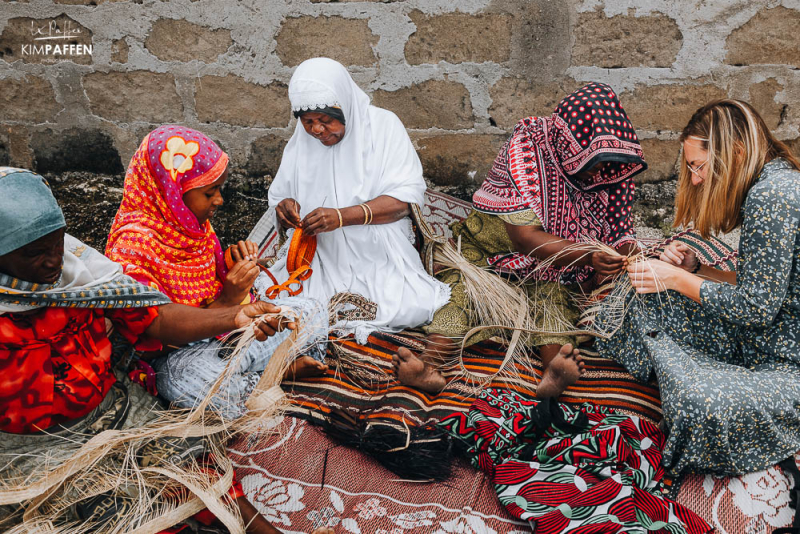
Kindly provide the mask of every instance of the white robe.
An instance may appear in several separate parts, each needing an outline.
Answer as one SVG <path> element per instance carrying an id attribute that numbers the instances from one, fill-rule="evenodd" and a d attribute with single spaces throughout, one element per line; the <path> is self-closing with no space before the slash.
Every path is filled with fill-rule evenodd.
<path id="1" fill-rule="evenodd" d="M 334 105 L 341 108 L 345 116 L 345 135 L 338 144 L 328 147 L 308 134 L 299 122 L 284 152 L 282 162 L 268 193 L 270 209 L 284 199 L 291 198 L 299 202 L 301 218 L 318 207 L 347 208 L 386 195 L 404 202 L 422 205 L 426 188 L 419 159 L 401 121 L 390 111 L 371 106 L 368 97 L 353 81 L 346 69 L 334 60 L 319 58 L 303 62 L 295 72 L 288 88 L 293 109 L 316 109 Z M 410 219 L 406 218 L 392 223 L 347 227 L 317 235 L 317 251 L 312 262 L 313 275 L 305 281 L 302 295 L 326 302 L 338 292 L 358 293 L 378 305 L 375 321 L 340 321 L 333 329 L 344 334 L 354 333 L 358 342 L 364 343 L 369 333 L 375 330 L 394 332 L 423 325 L 431 321 L 433 313 L 449 301 L 450 288 L 426 273 L 414 245 Z M 277 261 L 270 270 L 281 283 L 289 277 L 283 257 Z"/>

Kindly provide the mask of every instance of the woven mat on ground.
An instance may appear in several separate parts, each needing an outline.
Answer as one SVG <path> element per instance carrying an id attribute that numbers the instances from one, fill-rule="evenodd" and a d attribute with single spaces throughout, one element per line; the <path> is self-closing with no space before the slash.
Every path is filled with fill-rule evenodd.
<path id="1" fill-rule="evenodd" d="M 391 369 L 391 357 L 401 345 L 417 351 L 423 348 L 421 334 L 404 333 L 400 334 L 376 334 L 369 337 L 367 345 L 363 346 L 350 339 L 333 341 L 328 353 L 329 370 L 326 375 L 282 384 L 292 403 L 291 411 L 306 418 L 317 419 L 329 415 L 333 409 L 347 409 L 371 421 L 393 422 L 397 425 L 419 426 L 439 420 L 455 411 L 466 412 L 477 394 L 483 388 L 472 384 L 454 371 L 444 374 L 450 382 L 440 394 L 432 396 L 398 383 Z M 584 350 L 587 372 L 560 398 L 563 402 L 578 405 L 588 401 L 642 417 L 657 424 L 661 418 L 660 399 L 656 383 L 640 384 L 618 364 Z M 489 375 L 497 371 L 505 355 L 505 347 L 489 340 L 466 348 L 463 359 L 466 368 L 472 372 Z M 517 378 L 499 377 L 491 382 L 491 387 L 504 387 L 527 393 L 534 393 L 543 371 L 541 361 L 533 354 L 530 361 L 534 373 L 515 363 Z"/>
<path id="2" fill-rule="evenodd" d="M 280 435 L 258 440 L 240 440 L 230 446 L 229 453 L 247 497 L 272 524 L 284 533 L 307 533 L 320 526 L 329 525 L 338 533 L 375 534 L 436 533 L 483 534 L 532 532 L 526 524 L 511 517 L 499 503 L 492 485 L 483 473 L 464 463 L 458 463 L 451 478 L 445 482 L 424 484 L 397 481 L 397 477 L 367 456 L 347 447 L 339 446 L 324 435 L 321 430 L 301 420 L 287 417 L 276 427 Z"/>
<path id="3" fill-rule="evenodd" d="M 288 533 L 306 533 L 321 525 L 333 526 L 339 533 L 386 534 L 433 533 L 485 534 L 531 533 L 530 527 L 513 519 L 500 504 L 492 485 L 482 472 L 459 462 L 451 478 L 443 483 L 422 483 L 402 482 L 370 457 L 350 448 L 339 446 L 318 428 L 298 419 L 287 417 L 276 426 L 277 434 L 270 437 L 242 439 L 230 445 L 229 453 L 245 492 L 251 501 L 280 531 Z M 716 529 L 717 534 L 768 534 L 777 528 L 790 525 L 795 514 L 789 505 L 791 483 L 778 467 L 740 477 L 689 476 L 681 487 L 677 500 L 697 513 Z"/>

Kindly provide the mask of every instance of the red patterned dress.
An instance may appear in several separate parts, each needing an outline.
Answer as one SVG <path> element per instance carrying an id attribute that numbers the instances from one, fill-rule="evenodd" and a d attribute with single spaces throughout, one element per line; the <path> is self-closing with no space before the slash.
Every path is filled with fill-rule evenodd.
<path id="1" fill-rule="evenodd" d="M 47 308 L 31 313 L 7 314 L 0 316 L 0 431 L 21 434 L 27 434 L 47 429 L 54 425 L 86 415 L 100 403 L 116 380 L 111 368 L 112 346 L 106 331 L 105 318 L 111 319 L 116 330 L 134 344 L 158 315 L 157 307 L 122 309 Z M 161 346 L 156 340 L 145 340 L 136 347 L 154 350 Z"/>
<path id="2" fill-rule="evenodd" d="M 664 497 L 662 491 L 664 434 L 648 421 L 587 403 L 577 408 L 557 403 L 555 399 L 532 399 L 511 390 L 490 388 L 481 392 L 467 414 L 455 413 L 439 423 L 461 442 L 473 466 L 490 474 L 500 501 L 513 516 L 529 522 L 537 534 L 644 534 L 648 533 L 705 534 L 714 531 L 702 518 L 684 506 Z"/>

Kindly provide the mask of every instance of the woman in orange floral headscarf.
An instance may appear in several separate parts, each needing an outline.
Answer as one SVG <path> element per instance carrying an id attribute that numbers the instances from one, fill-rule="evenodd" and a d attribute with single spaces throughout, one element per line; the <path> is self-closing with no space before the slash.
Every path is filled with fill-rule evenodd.
<path id="1" fill-rule="evenodd" d="M 178 125 L 163 125 L 147 135 L 132 159 L 126 175 L 123 198 L 108 239 L 105 255 L 123 266 L 125 274 L 166 294 L 172 301 L 196 307 L 233 306 L 250 299 L 250 290 L 259 274 L 256 243 L 240 242 L 232 248 L 233 267 L 227 271 L 220 243 L 209 221 L 223 203 L 220 191 L 227 177 L 228 156 L 211 140 L 201 132 Z M 181 407 L 190 408 L 202 401 L 225 367 L 226 361 L 217 356 L 222 344 L 216 340 L 209 341 L 182 348 L 152 362 L 156 372 L 156 387 L 160 396 Z M 241 368 L 220 388 L 211 405 L 225 416 L 233 418 L 243 413 L 245 403 L 275 350 L 288 333 L 279 333 L 268 343 L 254 342 L 241 360 Z M 294 310 L 316 334 L 287 373 L 297 377 L 326 371 L 324 346 L 319 344 L 327 338 L 327 310 L 319 302 L 302 296 L 273 300 L 277 306 Z"/>
<path id="2" fill-rule="evenodd" d="M 111 229 L 105 255 L 124 266 L 124 273 L 165 293 L 174 302 L 195 306 L 226 306 L 239 304 L 246 297 L 259 271 L 254 261 L 255 245 L 240 243 L 236 256 L 240 258 L 228 274 L 219 241 L 209 220 L 222 204 L 221 188 L 227 177 L 228 156 L 209 138 L 196 130 L 176 125 L 164 125 L 148 134 L 131 160 L 126 176 L 122 202 Z"/>

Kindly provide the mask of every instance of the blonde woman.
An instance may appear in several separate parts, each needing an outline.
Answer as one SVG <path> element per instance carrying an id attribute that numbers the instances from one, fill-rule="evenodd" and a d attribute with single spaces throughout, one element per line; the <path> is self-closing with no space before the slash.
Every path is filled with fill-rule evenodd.
<path id="1" fill-rule="evenodd" d="M 790 457 L 800 448 L 800 194 L 800 163 L 783 143 L 775 139 L 760 116 L 749 104 L 732 99 L 712 102 L 696 111 L 681 135 L 682 150 L 675 225 L 693 226 L 704 236 L 742 227 L 737 272 L 723 272 L 701 264 L 693 253 L 677 243 L 668 247 L 659 259 L 628 265 L 628 272 L 636 292 L 649 295 L 633 300 L 623 325 L 610 340 L 599 342 L 600 354 L 619 361 L 643 382 L 655 374 L 662 393 L 664 421 L 670 432 L 664 451 L 664 466 L 672 472 L 705 472 L 734 475 L 760 470 Z"/>

